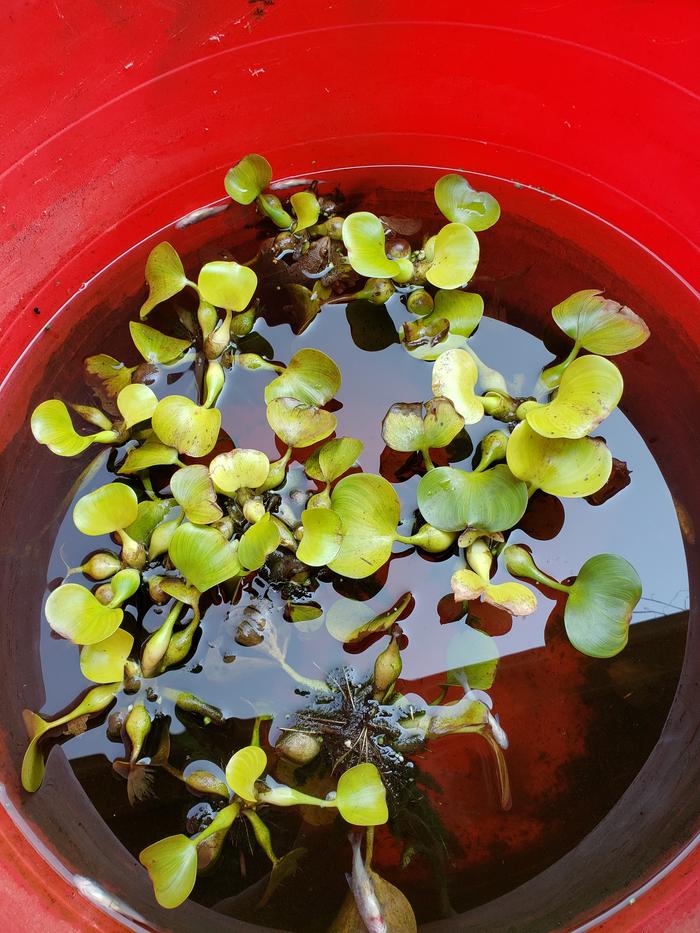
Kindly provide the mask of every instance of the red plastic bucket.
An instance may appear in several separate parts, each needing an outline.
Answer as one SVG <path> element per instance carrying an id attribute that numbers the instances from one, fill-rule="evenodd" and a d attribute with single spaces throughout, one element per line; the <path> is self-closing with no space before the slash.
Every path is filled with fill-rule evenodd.
<path id="1" fill-rule="evenodd" d="M 1 203 L 6 232 L 0 250 L 4 300 L 0 312 L 0 377 L 6 376 L 31 340 L 50 352 L 51 331 L 44 330 L 55 312 L 111 261 L 164 226 L 221 197 L 222 173 L 250 149 L 266 153 L 280 178 L 352 166 L 403 165 L 461 169 L 517 182 L 502 198 L 505 209 L 528 217 L 613 263 L 621 281 L 631 281 L 663 334 L 656 365 L 673 368 L 689 394 L 671 418 L 664 398 L 638 415 L 660 424 L 665 442 L 681 450 L 669 482 L 691 524 L 700 514 L 692 441 L 698 428 L 696 384 L 700 327 L 693 284 L 697 282 L 698 106 L 696 69 L 700 8 L 692 2 L 567 4 L 504 2 L 476 5 L 400 3 L 236 2 L 107 4 L 92 0 L 61 0 L 53 5 L 13 2 L 2 11 L 5 39 Z M 624 799 L 554 877 L 530 881 L 528 930 L 586 927 L 599 921 L 616 930 L 688 930 L 700 927 L 699 861 L 690 851 L 697 818 L 697 669 L 697 620 L 691 620 L 686 666 L 658 755 L 648 761 L 634 786 L 635 803 Z M 39 672 L 36 659 L 16 660 L 9 612 L 2 622 L 6 661 L 0 758 L 3 798 L 0 900 L 12 930 L 121 930 L 133 921 L 109 919 L 75 890 L 73 874 L 85 874 L 90 846 L 109 845 L 109 836 L 82 839 L 61 825 L 81 800 L 48 800 L 29 814 L 18 786 L 17 763 L 23 741 L 18 709 L 27 701 L 9 671 Z M 10 378 L 14 403 L 0 422 L 0 450 L 25 418 L 37 374 L 19 369 Z M 190 929 L 209 920 L 197 905 L 179 921 L 144 903 L 138 912 L 165 928 Z M 506 912 L 499 904 L 480 918 L 480 929 L 507 930 Z M 655 782 L 664 756 L 672 764 L 661 794 Z M 111 288 L 107 274 L 89 294 L 94 303 Z M 686 542 L 691 574 L 698 566 L 693 535 Z M 105 872 L 98 879 L 118 893 L 119 879 Z M 70 314 L 89 313 L 88 301 L 76 301 Z M 573 898 L 563 890 L 565 877 L 579 890 Z M 55 873 L 37 854 L 37 847 L 54 860 Z M 638 265 L 640 244 L 652 262 Z M 5 548 L 2 561 L 12 570 L 12 555 Z"/>

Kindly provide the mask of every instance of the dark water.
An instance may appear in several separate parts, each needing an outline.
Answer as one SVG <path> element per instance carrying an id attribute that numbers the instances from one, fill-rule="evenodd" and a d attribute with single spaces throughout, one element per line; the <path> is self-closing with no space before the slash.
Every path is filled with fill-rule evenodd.
<path id="1" fill-rule="evenodd" d="M 541 567 L 559 579 L 571 576 L 589 556 L 605 551 L 624 555 L 639 571 L 645 594 L 636 609 L 628 649 L 608 662 L 577 655 L 563 636 L 562 606 L 540 594 L 536 614 L 516 620 L 496 608 L 474 605 L 471 620 L 495 637 L 502 661 L 490 696 L 511 744 L 506 754 L 513 800 L 510 811 L 501 810 L 489 747 L 474 735 L 435 740 L 415 758 L 420 772 L 414 831 L 423 839 L 425 826 L 437 827 L 439 842 L 400 868 L 401 846 L 386 827 L 377 832 L 374 868 L 409 895 L 420 923 L 458 912 L 509 891 L 557 860 L 593 828 L 629 786 L 657 739 L 672 700 L 682 659 L 687 618 L 688 581 L 681 537 L 671 496 L 645 442 L 620 410 L 601 426 L 609 447 L 632 471 L 632 483 L 600 507 L 575 499 L 562 502 L 538 493 L 509 541 L 528 543 Z M 158 677 L 149 711 L 171 715 L 172 764 L 181 769 L 203 760 L 222 767 L 235 749 L 249 742 L 254 715 L 275 712 L 271 738 L 304 700 L 293 683 L 259 647 L 243 648 L 234 641 L 236 610 L 267 593 L 281 610 L 282 601 L 259 576 L 245 585 L 236 608 L 223 600 L 207 603 L 197 644 L 184 666 Z M 332 356 L 342 370 L 337 435 L 359 437 L 366 445 L 359 462 L 365 472 L 384 472 L 391 480 L 403 457 L 385 453 L 379 425 L 390 404 L 430 398 L 431 364 L 410 359 L 394 332 L 407 313 L 396 295 L 385 309 L 363 304 L 328 306 L 301 337 L 259 321 L 248 346 L 286 362 L 299 347 L 317 347 Z M 345 895 L 348 848 L 343 825 L 311 826 L 292 809 L 268 814 L 276 854 L 304 845 L 309 853 L 298 874 L 262 912 L 253 910 L 257 897 L 244 894 L 268 873 L 269 862 L 238 823 L 214 872 L 199 879 L 192 897 L 219 911 L 272 926 L 306 931 L 325 930 Z M 456 553 L 432 557 L 397 544 L 390 565 L 369 581 L 322 582 L 311 596 L 327 613 L 339 600 L 358 599 L 379 613 L 408 590 L 416 603 L 402 626 L 407 637 L 400 690 L 433 701 L 441 689 L 449 645 L 466 620 L 453 618 L 449 579 L 460 560 Z M 202 804 L 175 779 L 158 774 L 155 799 L 129 806 L 124 781 L 113 772 L 110 762 L 123 756 L 122 745 L 108 740 L 100 723 L 62 746 L 91 801 L 119 839 L 134 855 L 156 839 L 184 830 Z M 518 327 L 518 307 L 509 307 L 499 320 L 487 316 L 470 342 L 481 358 L 505 374 L 513 395 L 527 395 L 550 355 L 539 340 Z M 275 374 L 232 369 L 220 402 L 224 430 L 237 446 L 259 448 L 272 457 L 279 455 L 265 417 L 264 386 Z M 276 620 L 291 666 L 316 679 L 338 664 L 351 664 L 363 675 L 370 672 L 381 643 L 352 656 L 327 632 L 323 618 L 306 629 L 282 621 Z M 75 646 L 52 636 L 45 620 L 33 620 L 40 628 L 47 715 L 67 707 L 86 687 Z M 67 507 L 47 571 L 48 593 L 64 574 L 63 558 L 72 566 L 111 542 L 79 536 Z M 223 710 L 227 724 L 204 726 L 199 719 L 174 711 L 163 691 L 169 688 L 196 693 Z M 161 370 L 153 389 L 195 397 L 195 377 L 187 363 Z M 126 609 L 134 634 L 152 632 L 164 619 L 162 612 L 137 599 Z M 412 532 L 418 474 L 396 485 L 402 501 L 401 534 Z M 499 424 L 487 418 L 469 429 L 469 442 L 452 462 L 469 468 L 480 438 Z M 76 493 L 75 498 L 110 480 L 115 458 L 108 456 Z M 294 460 L 286 488 L 316 489 Z M 116 708 L 126 708 L 135 698 L 120 696 Z M 94 351 L 118 352 L 96 341 Z M 499 569 L 496 581 L 509 578 Z"/>

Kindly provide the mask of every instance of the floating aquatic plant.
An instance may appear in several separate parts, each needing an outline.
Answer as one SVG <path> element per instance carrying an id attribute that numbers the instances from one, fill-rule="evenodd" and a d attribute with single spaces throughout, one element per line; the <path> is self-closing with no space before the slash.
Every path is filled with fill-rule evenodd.
<path id="1" fill-rule="evenodd" d="M 206 802 L 208 821 L 154 843 L 139 855 L 162 907 L 175 908 L 191 894 L 199 873 L 212 868 L 230 841 L 246 867 L 241 835 L 256 842 L 271 864 L 258 906 L 265 906 L 303 862 L 301 846 L 278 856 L 272 808 L 299 807 L 300 817 L 320 828 L 338 818 L 367 829 L 367 872 L 391 929 L 416 929 L 406 897 L 371 870 L 372 827 L 385 824 L 403 838 L 407 812 L 439 826 L 439 818 L 416 783 L 415 754 L 446 736 L 477 735 L 490 748 L 502 808 L 510 807 L 506 733 L 489 697 L 500 664 L 498 642 L 479 628 L 477 600 L 489 603 L 518 618 L 536 610 L 537 594 L 520 581 L 492 582 L 497 567 L 562 595 L 565 629 L 573 646 L 590 657 L 611 658 L 624 647 L 642 583 L 624 558 L 605 553 L 587 559 L 570 585 L 544 574 L 523 545 L 507 543 L 537 490 L 563 498 L 586 497 L 608 487 L 614 460 L 603 439 L 590 436 L 619 403 L 624 380 L 608 358 L 640 346 L 650 333 L 637 314 L 593 289 L 576 292 L 551 310 L 555 323 L 574 343 L 565 359 L 545 369 L 528 397 L 514 398 L 502 373 L 478 357 L 469 342 L 485 314 L 483 297 L 465 289 L 478 268 L 479 237 L 500 218 L 499 202 L 454 172 L 436 181 L 435 202 L 448 223 L 421 225 L 359 209 L 342 216 L 342 197 L 323 194 L 316 181 L 270 187 L 273 169 L 264 157 L 251 153 L 228 170 L 224 188 L 236 203 L 250 206 L 270 235 L 251 260 L 215 259 L 190 272 L 170 242 L 157 243 L 146 260 L 147 296 L 129 327 L 133 345 L 125 364 L 104 353 L 84 360 L 85 381 L 96 399 L 44 400 L 31 415 L 33 437 L 61 457 L 78 456 L 94 443 L 116 447 L 108 467 L 120 477 L 78 497 L 72 510 L 75 527 L 100 550 L 74 554 L 66 576 L 84 576 L 53 588 L 44 606 L 51 630 L 79 646 L 81 674 L 96 686 L 54 721 L 25 710 L 29 745 L 21 768 L 24 789 L 35 792 L 42 782 L 50 739 L 76 735 L 120 696 L 108 733 L 125 747 L 113 764 L 133 805 L 154 794 L 158 769 Z M 402 503 L 388 478 L 364 471 L 362 440 L 333 434 L 342 424 L 340 367 L 313 345 L 296 350 L 286 364 L 277 361 L 258 324 L 288 323 L 296 335 L 309 328 L 323 308 L 333 315 L 343 303 L 356 345 L 375 352 L 400 342 L 413 359 L 432 363 L 430 400 L 394 403 L 383 418 L 369 407 L 362 415 L 386 445 L 381 466 L 394 450 L 409 455 L 403 480 L 424 472 Z M 221 660 L 222 675 L 259 664 L 265 682 L 281 673 L 297 709 L 280 720 L 267 705 L 250 699 L 256 719 L 248 745 L 237 730 L 224 773 L 216 762 L 192 762 L 182 770 L 170 761 L 170 728 L 166 712 L 203 730 L 222 729 L 228 713 L 170 680 L 172 670 L 198 658 L 198 641 Z M 418 593 L 375 599 L 391 558 L 431 560 L 436 575 L 449 555 L 449 583 L 456 606 L 437 700 L 406 693 L 402 654 L 407 639 L 431 624 Z M 236 380 L 258 379 L 268 426 L 283 446 L 273 460 L 233 417 L 223 433 L 220 406 L 236 411 Z M 359 658 L 361 667 L 316 672 L 314 639 L 330 636 Z M 207 627 L 210 603 L 226 605 L 226 637 L 240 647 L 222 652 Z M 331 930 L 363 929 L 353 897 L 346 899 Z M 170 392 L 190 364 L 193 389 Z M 502 429 L 476 427 L 488 416 L 502 422 Z M 470 469 L 465 463 L 469 434 L 476 450 Z M 442 839 L 429 856 L 445 860 Z M 324 585 L 336 590 L 332 603 L 324 601 Z M 144 607 L 157 622 L 140 625 Z M 294 654 L 293 639 L 303 640 L 303 653 Z M 110 535 L 118 547 L 93 539 Z"/>

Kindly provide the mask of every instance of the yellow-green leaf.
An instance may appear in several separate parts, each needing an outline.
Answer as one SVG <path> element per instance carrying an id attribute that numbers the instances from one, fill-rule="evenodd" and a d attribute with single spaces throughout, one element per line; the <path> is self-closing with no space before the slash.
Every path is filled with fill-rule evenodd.
<path id="1" fill-rule="evenodd" d="M 476 270 L 479 258 L 479 242 L 473 231 L 462 223 L 450 223 L 441 229 L 435 237 L 432 247 L 433 258 L 426 274 L 427 280 L 439 289 L 451 289 L 460 288 L 468 283 Z"/>
<path id="2" fill-rule="evenodd" d="M 145 361 L 149 363 L 169 364 L 179 359 L 190 348 L 190 341 L 171 337 L 145 324 L 131 321 L 129 327 L 132 339 L 137 349 Z"/>
<path id="3" fill-rule="evenodd" d="M 123 677 L 125 664 L 133 647 L 134 637 L 120 627 L 110 636 L 102 641 L 84 647 L 80 654 L 80 666 L 83 676 L 96 683 L 105 684 L 120 681 Z"/>
<path id="4" fill-rule="evenodd" d="M 171 478 L 170 483 L 172 494 L 185 513 L 188 520 L 195 524 L 205 525 L 219 520 L 223 515 L 222 510 L 218 504 L 215 490 L 207 467 L 203 465 L 189 465 L 181 468 L 175 472 Z"/>
<path id="5" fill-rule="evenodd" d="M 354 474 L 338 481 L 331 495 L 331 507 L 341 520 L 343 536 L 338 554 L 329 564 L 330 569 L 342 575 L 357 579 L 369 576 L 381 567 L 390 557 L 400 513 L 399 499 L 392 485 L 382 477 L 371 474 Z"/>
<path id="6" fill-rule="evenodd" d="M 231 496 L 241 488 L 256 489 L 264 484 L 270 471 L 270 463 L 267 455 L 257 449 L 237 448 L 213 457 L 209 467 L 209 471 L 216 490 L 224 495 Z"/>
<path id="7" fill-rule="evenodd" d="M 552 309 L 552 316 L 559 327 L 573 340 L 591 353 L 607 356 L 617 355 L 640 346 L 648 339 L 650 332 L 645 322 L 629 308 L 603 296 L 599 290 L 588 289 L 576 292 Z"/>
<path id="8" fill-rule="evenodd" d="M 140 317 L 143 321 L 155 306 L 179 293 L 188 284 L 183 265 L 177 252 L 169 242 L 162 242 L 154 247 L 147 259 L 145 271 L 145 277 L 149 287 L 149 295 L 140 310 Z"/>
<path id="9" fill-rule="evenodd" d="M 484 409 L 482 401 L 476 396 L 475 388 L 478 377 L 478 369 L 470 354 L 465 350 L 457 348 L 447 350 L 439 355 L 433 366 L 432 377 L 432 390 L 435 396 L 442 396 L 450 400 L 456 410 L 463 419 L 465 424 L 475 424 L 483 417 Z"/>
<path id="10" fill-rule="evenodd" d="M 544 437 L 533 430 L 527 422 L 521 422 L 512 433 L 506 449 L 507 464 L 512 473 L 530 486 L 559 497 L 582 497 L 590 495 L 602 488 L 609 478 L 612 468 L 612 455 L 601 438 L 587 438 L 573 439 Z"/>
<path id="11" fill-rule="evenodd" d="M 265 400 L 267 404 L 277 398 L 293 398 L 305 404 L 320 407 L 324 405 L 334 397 L 341 385 L 341 373 L 334 361 L 324 353 L 313 348 L 305 348 L 296 352 L 283 372 L 269 383 L 265 390 Z"/>
<path id="12" fill-rule="evenodd" d="M 114 633 L 119 628 L 124 614 L 120 608 L 110 608 L 100 603 L 90 591 L 77 584 L 68 583 L 60 586 L 49 595 L 45 607 L 45 614 L 51 628 L 60 635 L 80 645 L 90 645 L 103 641 Z"/>
<path id="13" fill-rule="evenodd" d="M 169 548 L 169 555 L 174 565 L 192 586 L 203 592 L 227 580 L 240 575 L 243 571 L 237 556 L 237 542 L 229 542 L 218 530 L 205 526 L 186 524 L 178 527 L 171 537 Z"/>
<path id="14" fill-rule="evenodd" d="M 171 909 L 179 906 L 188 898 L 195 884 L 197 876 L 197 849 L 195 841 L 178 834 L 163 839 L 145 848 L 139 855 L 140 862 L 147 869 L 153 886 L 156 899 L 162 907 Z"/>
<path id="15" fill-rule="evenodd" d="M 31 417 L 31 429 L 34 437 L 38 443 L 46 445 L 55 455 L 71 457 L 81 453 L 94 442 L 101 443 L 111 443 L 117 440 L 118 434 L 113 431 L 102 431 L 88 435 L 79 435 L 74 428 L 67 407 L 63 402 L 54 399 L 45 401 L 35 408 Z"/>
<path id="16" fill-rule="evenodd" d="M 239 750 L 230 758 L 226 768 L 226 780 L 233 793 L 250 803 L 254 803 L 257 799 L 255 788 L 255 782 L 259 780 L 264 773 L 267 766 L 267 757 L 263 749 L 258 746 L 248 746 Z"/>
<path id="17" fill-rule="evenodd" d="M 140 383 L 126 385 L 117 395 L 117 406 L 128 428 L 140 422 L 149 420 L 158 402 L 156 395 L 151 389 Z"/>
<path id="18" fill-rule="evenodd" d="M 448 220 L 463 224 L 475 231 L 481 231 L 487 229 L 496 223 L 500 216 L 500 207 L 497 200 L 487 192 L 480 192 L 473 189 L 466 179 L 460 175 L 453 173 L 441 177 L 435 184 L 434 195 L 438 208 Z"/>
<path id="19" fill-rule="evenodd" d="M 272 179 L 272 169 L 269 162 L 261 155 L 253 153 L 244 157 L 226 173 L 224 184 L 226 191 L 233 200 L 240 204 L 245 205 L 251 204 L 270 183 Z"/>
<path id="20" fill-rule="evenodd" d="M 575 439 L 585 437 L 603 421 L 617 405 L 622 394 L 623 382 L 619 369 L 611 362 L 602 356 L 584 356 L 573 361 L 563 373 L 558 391 L 552 401 L 529 408 L 526 415 L 527 421 L 531 428 L 545 437 Z"/>
<path id="21" fill-rule="evenodd" d="M 385 232 L 380 219 L 370 212 L 363 211 L 350 214 L 343 222 L 342 233 L 343 241 L 348 253 L 348 260 L 353 269 L 362 276 L 378 278 L 391 277 L 400 272 L 399 263 L 386 257 Z"/>
<path id="22" fill-rule="evenodd" d="M 199 406 L 184 396 L 172 395 L 164 398 L 157 405 L 152 416 L 152 426 L 155 433 L 162 443 L 192 457 L 204 457 L 213 449 L 217 442 L 221 423 L 221 412 L 214 408 L 209 409 Z"/>
<path id="23" fill-rule="evenodd" d="M 241 312 L 247 307 L 255 292 L 257 285 L 257 277 L 255 272 L 250 268 L 231 261 L 213 261 L 204 265 L 199 273 L 198 282 L 199 291 L 203 299 L 217 307 L 236 312 Z"/>
<path id="24" fill-rule="evenodd" d="M 73 519 L 78 530 L 87 535 L 94 536 L 110 534 L 120 529 L 124 529 L 137 519 L 138 513 L 138 501 L 134 490 L 123 483 L 114 482 L 102 486 L 80 498 L 75 505 L 73 512 Z"/>
<path id="25" fill-rule="evenodd" d="M 266 413 L 268 422 L 275 434 L 289 447 L 307 447 L 329 436 L 335 429 L 337 422 L 335 415 L 318 407 L 303 404 L 292 398 L 275 398 L 267 407 Z"/>

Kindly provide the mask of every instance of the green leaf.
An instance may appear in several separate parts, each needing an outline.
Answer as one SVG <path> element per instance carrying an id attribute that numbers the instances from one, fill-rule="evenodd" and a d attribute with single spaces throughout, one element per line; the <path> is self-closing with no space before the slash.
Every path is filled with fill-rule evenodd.
<path id="1" fill-rule="evenodd" d="M 394 450 L 403 452 L 428 450 L 446 447 L 464 427 L 464 419 L 456 411 L 451 401 L 446 398 L 434 398 L 425 403 L 397 403 L 392 405 L 382 421 L 382 436 L 387 446 Z"/>
<path id="2" fill-rule="evenodd" d="M 150 419 L 157 404 L 158 400 L 154 392 L 146 386 L 139 383 L 126 385 L 117 395 L 117 406 L 125 422 L 127 429 L 139 423 Z"/>
<path id="3" fill-rule="evenodd" d="M 215 408 L 208 409 L 197 405 L 185 396 L 172 395 L 164 398 L 159 402 L 152 416 L 152 426 L 155 433 L 162 443 L 192 457 L 205 457 L 214 447 L 218 439 L 221 423 L 221 412 Z"/>
<path id="4" fill-rule="evenodd" d="M 369 576 L 381 567 L 390 556 L 400 512 L 399 499 L 393 487 L 382 477 L 371 474 L 356 474 L 340 479 L 331 495 L 331 507 L 341 520 L 343 536 L 339 552 L 329 565 L 330 569 L 342 575 L 357 579 Z"/>
<path id="5" fill-rule="evenodd" d="M 188 520 L 193 523 L 205 525 L 219 520 L 224 515 L 218 503 L 216 493 L 207 467 L 203 465 L 189 465 L 181 468 L 175 472 L 171 478 L 170 483 L 172 494 L 185 513 Z"/>
<path id="6" fill-rule="evenodd" d="M 267 404 L 278 398 L 292 398 L 307 405 L 322 407 L 334 397 L 341 385 L 341 373 L 334 361 L 324 353 L 316 349 L 306 348 L 296 352 L 283 372 L 269 383 L 265 390 L 265 400 Z"/>
<path id="7" fill-rule="evenodd" d="M 337 422 L 335 415 L 317 407 L 303 404 L 292 398 L 275 398 L 267 407 L 267 421 L 274 432 L 288 447 L 307 447 L 324 439 L 335 430 Z"/>
<path id="8" fill-rule="evenodd" d="M 47 721 L 37 714 L 29 710 L 23 710 L 23 718 L 30 742 L 23 759 L 21 771 L 22 785 L 27 792 L 35 792 L 42 783 L 45 771 L 45 764 L 43 752 L 38 746 L 43 735 L 50 730 L 85 716 L 89 717 L 102 711 L 110 705 L 121 686 L 121 682 L 91 688 L 77 706 L 62 717 L 52 721 Z"/>
<path id="9" fill-rule="evenodd" d="M 173 363 L 181 357 L 190 347 L 190 341 L 171 337 L 145 324 L 131 321 L 129 326 L 133 342 L 141 355 L 146 362 L 154 364 L 158 363 L 165 364 Z"/>
<path id="10" fill-rule="evenodd" d="M 102 486 L 80 498 L 75 505 L 73 512 L 73 520 L 78 530 L 87 535 L 94 536 L 110 534 L 120 529 L 124 529 L 135 521 L 138 515 L 138 502 L 135 492 L 127 485 L 115 482 Z"/>
<path id="11" fill-rule="evenodd" d="M 477 423 L 484 415 L 484 407 L 482 401 L 476 396 L 475 388 L 478 377 L 478 369 L 472 357 L 467 351 L 458 348 L 445 350 L 434 363 L 432 374 L 432 389 L 435 396 L 443 396 L 451 401 L 457 411 L 468 425 Z"/>
<path id="12" fill-rule="evenodd" d="M 121 362 L 106 354 L 98 354 L 85 358 L 84 365 L 85 381 L 92 387 L 105 409 L 115 413 L 114 401 L 121 390 L 130 383 L 133 375 L 137 367 L 127 367 Z"/>
<path id="13" fill-rule="evenodd" d="M 444 532 L 434 527 L 428 523 L 423 523 L 415 533 L 409 536 L 396 535 L 396 540 L 422 549 L 430 553 L 440 553 L 448 549 L 454 542 L 457 536 L 457 532 Z"/>
<path id="14" fill-rule="evenodd" d="M 435 201 L 440 211 L 448 220 L 466 225 L 474 231 L 481 231 L 487 229 L 496 223 L 500 216 L 500 207 L 497 200 L 486 192 L 481 192 L 474 190 L 465 178 L 457 174 L 449 174 L 442 177 L 436 182 L 434 190 Z"/>
<path id="15" fill-rule="evenodd" d="M 85 646 L 80 653 L 80 666 L 83 676 L 96 683 L 106 684 L 122 680 L 124 673 L 124 666 L 133 647 L 134 641 L 133 636 L 119 627 L 112 635 L 100 642 Z"/>
<path id="16" fill-rule="evenodd" d="M 641 596 L 642 588 L 638 574 L 626 560 L 619 556 L 611 554 L 601 554 L 588 559 L 581 568 L 568 596 L 564 613 L 565 628 L 570 641 L 576 649 L 591 657 L 608 658 L 617 655 L 626 645 L 632 613 Z"/>
<path id="17" fill-rule="evenodd" d="M 340 477 L 355 464 L 364 447 L 363 442 L 354 438 L 345 437 L 333 439 L 329 441 L 307 458 L 304 467 L 306 474 L 311 478 L 321 482 L 331 483 Z"/>
<path id="18" fill-rule="evenodd" d="M 495 640 L 483 632 L 466 625 L 450 639 L 447 651 L 447 663 L 450 668 L 447 679 L 450 684 L 458 684 L 473 690 L 490 690 L 494 681 L 499 659 L 499 653 Z"/>
<path id="19" fill-rule="evenodd" d="M 181 518 L 175 519 L 163 522 L 154 529 L 150 538 L 149 547 L 149 557 L 152 561 L 168 551 L 172 538 L 174 533 L 181 523 Z"/>
<path id="20" fill-rule="evenodd" d="M 145 848 L 139 855 L 139 861 L 147 869 L 153 886 L 156 899 L 163 908 L 176 908 L 187 899 L 194 887 L 197 876 L 197 849 L 196 842 L 180 834 L 163 839 Z"/>
<path id="21" fill-rule="evenodd" d="M 486 602 L 504 609 L 512 615 L 517 616 L 525 616 L 534 612 L 537 607 L 537 600 L 535 594 L 527 587 L 521 584 L 513 582 L 494 584 L 478 575 L 474 571 L 467 568 L 455 572 L 451 579 L 451 587 L 456 601 L 469 601 L 482 597 Z"/>
<path id="22" fill-rule="evenodd" d="M 302 512 L 301 519 L 304 533 L 296 553 L 298 559 L 311 566 L 321 567 L 328 564 L 337 556 L 342 540 L 342 525 L 340 517 L 333 511 L 327 508 L 311 508 Z"/>
<path id="23" fill-rule="evenodd" d="M 430 524 L 443 531 L 460 531 L 470 525 L 488 531 L 500 531 L 513 527 L 524 514 L 528 500 L 526 484 L 515 478 L 506 465 L 500 464 L 480 473 L 469 473 L 453 467 L 441 467 L 431 470 L 420 480 L 417 490 L 417 501 L 421 514 Z"/>
<path id="24" fill-rule="evenodd" d="M 524 481 L 532 488 L 538 488 L 545 492 L 556 496 L 576 498 L 590 495 L 602 488 L 609 478 L 612 468 L 612 455 L 601 438 L 555 439 L 544 437 L 531 429 L 527 422 L 521 422 L 511 434 L 506 450 L 507 463 L 513 475 Z"/>
<path id="25" fill-rule="evenodd" d="M 77 455 L 81 453 L 94 442 L 103 443 L 112 443 L 117 440 L 118 434 L 113 431 L 102 431 L 88 435 L 79 435 L 74 428 L 67 407 L 63 402 L 54 399 L 45 401 L 35 408 L 31 417 L 31 427 L 32 433 L 37 442 L 45 445 L 55 454 L 68 457 Z"/>
<path id="26" fill-rule="evenodd" d="M 327 614 L 326 627 L 333 638 L 345 644 L 360 641 L 370 635 L 388 633 L 410 603 L 413 594 L 409 592 L 402 595 L 389 609 L 377 614 L 372 607 L 365 602 L 342 598 L 332 604 Z"/>
<path id="27" fill-rule="evenodd" d="M 263 214 L 273 221 L 275 225 L 284 230 L 290 229 L 294 222 L 290 214 L 283 208 L 282 203 L 276 195 L 267 193 L 260 193 L 257 198 L 257 204 Z"/>
<path id="28" fill-rule="evenodd" d="M 267 766 L 267 757 L 263 749 L 258 746 L 247 746 L 236 752 L 230 759 L 225 770 L 226 780 L 233 793 L 249 803 L 254 803 L 257 799 L 255 784 L 264 773 Z"/>
<path id="29" fill-rule="evenodd" d="M 233 200 L 240 204 L 245 205 L 251 204 L 270 183 L 272 179 L 272 169 L 269 162 L 262 156 L 252 153 L 243 158 L 227 172 L 224 183 L 226 191 Z"/>
<path id="30" fill-rule="evenodd" d="M 252 269 L 231 261 L 213 261 L 204 265 L 199 273 L 198 286 L 202 298 L 217 307 L 236 312 L 241 312 L 248 306 L 255 292 L 257 285 L 257 275 Z"/>
<path id="31" fill-rule="evenodd" d="M 370 212 L 363 211 L 350 214 L 344 221 L 342 229 L 342 238 L 348 254 L 348 260 L 353 269 L 361 276 L 380 278 L 386 277 L 391 278 L 400 272 L 399 263 L 388 258 L 386 254 L 384 229 L 380 219 Z"/>
<path id="32" fill-rule="evenodd" d="M 170 243 L 162 242 L 154 247 L 147 259 L 145 271 L 145 276 L 149 289 L 149 296 L 140 308 L 140 319 L 144 320 L 155 306 L 179 293 L 187 285 L 187 278 L 178 253 Z"/>
<path id="33" fill-rule="evenodd" d="M 309 191 L 293 193 L 290 199 L 291 206 L 296 216 L 296 221 L 293 227 L 293 232 L 298 233 L 316 224 L 320 213 L 320 206 L 318 200 L 313 192 Z"/>
<path id="34" fill-rule="evenodd" d="M 205 526 L 187 524 L 179 526 L 172 536 L 169 547 L 169 556 L 175 566 L 191 585 L 202 593 L 211 588 L 227 580 L 242 574 L 242 568 L 237 556 L 237 542 L 229 542 L 218 530 Z"/>
<path id="35" fill-rule="evenodd" d="M 440 289 L 451 289 L 460 288 L 468 283 L 476 270 L 479 258 L 479 242 L 473 231 L 468 227 L 460 223 L 450 223 L 443 227 L 434 238 L 432 260 L 426 275 L 428 282 Z"/>
<path id="36" fill-rule="evenodd" d="M 261 519 L 246 530 L 240 538 L 238 550 L 238 558 L 242 566 L 248 570 L 257 570 L 261 568 L 269 555 L 280 545 L 280 532 L 278 527 L 272 520 L 270 514 L 266 512 Z"/>
<path id="37" fill-rule="evenodd" d="M 262 452 L 255 449 L 238 448 L 215 456 L 210 463 L 209 470 L 215 489 L 226 496 L 232 496 L 241 488 L 255 489 L 263 485 L 267 479 L 270 471 L 270 463 L 268 457 Z"/>
<path id="38" fill-rule="evenodd" d="M 576 292 L 552 309 L 552 316 L 559 327 L 573 340 L 591 353 L 607 356 L 617 355 L 640 346 L 648 339 L 650 332 L 645 322 L 629 308 L 609 299 L 604 298 L 599 290 L 589 289 Z"/>
<path id="39" fill-rule="evenodd" d="M 361 763 L 343 773 L 338 782 L 335 802 L 341 815 L 346 822 L 359 826 L 371 826 L 382 825 L 388 821 L 388 810 L 386 802 L 386 791 L 376 766 L 370 763 Z"/>
<path id="40" fill-rule="evenodd" d="M 573 361 L 563 373 L 558 391 L 552 401 L 528 409 L 526 419 L 531 428 L 546 437 L 575 439 L 585 437 L 601 423 L 617 405 L 622 394 L 623 382 L 619 369 L 611 361 L 599 356 L 584 356 Z"/>
<path id="41" fill-rule="evenodd" d="M 51 628 L 60 635 L 80 645 L 89 645 L 103 641 L 114 633 L 120 626 L 123 616 L 122 610 L 118 608 L 111 608 L 102 604 L 88 589 L 77 584 L 68 583 L 60 586 L 49 595 L 45 607 L 45 614 Z"/>
<path id="42" fill-rule="evenodd" d="M 131 475 L 155 466 L 166 465 L 171 465 L 179 462 L 178 451 L 174 448 L 161 443 L 155 440 L 150 440 L 129 450 L 123 463 L 117 473 L 124 475 Z"/>
<path id="43" fill-rule="evenodd" d="M 124 568 L 116 573 L 110 582 L 109 586 L 112 592 L 112 598 L 108 604 L 108 608 L 118 607 L 131 597 L 138 590 L 141 580 L 140 572 L 133 568 Z"/>
<path id="44" fill-rule="evenodd" d="M 456 290 L 440 290 L 435 294 L 434 309 L 424 320 L 429 321 L 434 317 L 448 320 L 450 333 L 465 338 L 470 337 L 482 319 L 484 306 L 483 298 L 477 294 Z"/>

